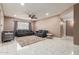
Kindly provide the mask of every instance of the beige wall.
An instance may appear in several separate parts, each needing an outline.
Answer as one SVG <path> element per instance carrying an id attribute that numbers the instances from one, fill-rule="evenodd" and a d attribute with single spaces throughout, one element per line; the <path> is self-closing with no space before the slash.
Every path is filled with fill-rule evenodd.
<path id="1" fill-rule="evenodd" d="M 61 20 L 60 19 L 62 18 L 63 20 L 68 20 L 70 22 L 70 26 L 72 26 L 73 27 L 74 24 L 73 24 L 74 23 L 73 14 L 75 13 L 73 12 L 73 7 L 71 7 L 60 14 L 60 16 L 52 17 L 51 18 L 43 19 L 42 20 L 36 22 L 36 30 L 45 29 L 48 30 L 51 33 L 57 36 L 62 36 L 67 33 L 67 34 L 73 34 L 69 32 L 72 32 L 74 30 L 70 31 L 71 28 L 70 27 L 68 28 L 68 27 L 65 28 L 65 26 L 62 24 L 62 26 L 60 25 L 61 24 Z M 67 32 L 65 33 L 65 32 Z M 70 29 L 69 28 L 70 28 Z M 68 30 L 67 30 L 68 29 Z"/>
<path id="2" fill-rule="evenodd" d="M 4 20 L 4 30 L 7 31 L 13 31 L 14 29 L 14 18 L 9 17 L 5 17 Z"/>
<path id="3" fill-rule="evenodd" d="M 22 19 L 15 18 L 7 16 L 5 16 L 4 19 L 4 31 L 13 31 L 14 29 L 15 22 L 14 24 L 15 21 L 24 22 L 29 22 L 31 21 L 26 21 Z M 32 22 L 32 28 L 34 31 L 34 22 Z"/>
<path id="4" fill-rule="evenodd" d="M 3 31 L 4 23 L 4 18 L 2 6 L 0 3 L 0 30 Z"/>
<path id="5" fill-rule="evenodd" d="M 66 35 L 68 36 L 72 36 L 73 35 L 73 31 L 74 21 L 74 14 L 73 7 L 70 7 L 70 8 L 63 12 L 60 16 L 60 18 L 62 18 L 65 22 L 66 20 L 66 28 L 63 30 L 66 31 Z"/>
<path id="6" fill-rule="evenodd" d="M 32 29 L 33 31 L 41 29 L 43 29 L 47 30 L 51 33 L 57 36 L 60 36 L 61 32 L 60 34 L 60 20 L 58 16 L 56 17 L 51 17 L 47 19 L 38 21 L 36 22 L 32 22 Z M 7 31 L 13 31 L 14 29 L 14 21 L 15 19 L 10 17 L 5 17 L 4 22 L 4 30 Z M 17 20 L 18 19 L 16 19 L 16 20 Z"/>
<path id="7" fill-rule="evenodd" d="M 32 21 L 31 24 L 32 28 L 32 32 L 33 30 L 35 33 L 36 29 L 36 21 Z"/>
<path id="8" fill-rule="evenodd" d="M 60 20 L 58 16 L 54 17 L 49 17 L 51 18 L 41 20 L 36 22 L 36 30 L 44 29 L 49 31 L 51 33 L 55 35 L 56 36 L 60 36 L 61 32 L 60 34 Z"/>
<path id="9" fill-rule="evenodd" d="M 3 10 L 1 4 L 0 5 L 0 42 L 1 40 L 1 34 L 4 28 L 3 29 L 4 25 L 4 19 Z"/>
<path id="10" fill-rule="evenodd" d="M 51 17 L 46 19 L 42 19 L 42 20 L 36 22 L 32 22 L 32 27 L 33 31 L 43 29 L 48 30 L 48 31 L 56 36 L 61 36 L 61 27 L 60 22 L 61 24 L 60 17 L 62 18 L 66 18 L 70 16 L 69 20 L 70 19 L 72 19 L 73 13 L 73 12 L 72 8 L 71 8 L 67 10 L 59 16 Z M 4 22 L 5 26 L 4 24 L 4 30 L 14 30 L 14 22 L 12 21 L 16 20 L 18 20 L 13 18 L 7 17 L 6 16 Z"/>

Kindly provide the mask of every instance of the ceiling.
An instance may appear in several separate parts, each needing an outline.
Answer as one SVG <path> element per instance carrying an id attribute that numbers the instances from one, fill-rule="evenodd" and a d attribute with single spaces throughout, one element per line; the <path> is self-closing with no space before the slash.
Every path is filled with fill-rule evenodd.
<path id="1" fill-rule="evenodd" d="M 3 3 L 2 6 L 3 4 L 4 15 L 7 16 L 15 17 L 20 18 L 27 19 L 28 18 L 28 14 L 35 14 L 38 18 L 39 19 L 46 17 L 57 15 L 61 13 L 73 5 L 75 4 L 73 3 L 26 3 L 23 5 L 22 5 L 19 3 Z"/>

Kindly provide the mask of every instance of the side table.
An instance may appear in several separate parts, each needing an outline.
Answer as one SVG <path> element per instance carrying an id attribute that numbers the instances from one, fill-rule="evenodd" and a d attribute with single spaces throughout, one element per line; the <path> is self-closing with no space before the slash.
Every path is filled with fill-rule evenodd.
<path id="1" fill-rule="evenodd" d="M 52 39 L 54 35 L 50 33 L 48 33 L 47 36 L 48 39 Z"/>

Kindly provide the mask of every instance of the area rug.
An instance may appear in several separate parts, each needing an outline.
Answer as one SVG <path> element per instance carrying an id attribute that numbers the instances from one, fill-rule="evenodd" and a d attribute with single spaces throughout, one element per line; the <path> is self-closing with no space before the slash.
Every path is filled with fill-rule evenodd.
<path id="1" fill-rule="evenodd" d="M 22 37 L 16 37 L 16 40 L 21 46 L 22 47 L 35 43 L 46 39 L 47 38 L 43 38 L 35 36 L 26 36 Z"/>

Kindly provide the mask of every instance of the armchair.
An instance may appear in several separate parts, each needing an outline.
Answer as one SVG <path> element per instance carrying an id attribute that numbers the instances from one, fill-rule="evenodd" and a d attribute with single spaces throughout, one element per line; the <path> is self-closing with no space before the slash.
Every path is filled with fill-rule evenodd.
<path id="1" fill-rule="evenodd" d="M 48 32 L 47 30 L 38 30 L 40 31 L 36 31 L 35 34 L 36 36 L 41 37 L 46 37 Z"/>

